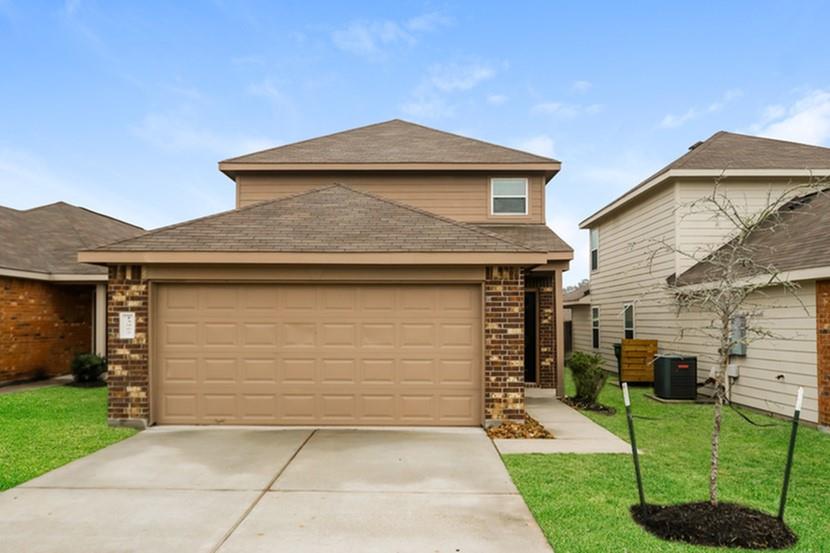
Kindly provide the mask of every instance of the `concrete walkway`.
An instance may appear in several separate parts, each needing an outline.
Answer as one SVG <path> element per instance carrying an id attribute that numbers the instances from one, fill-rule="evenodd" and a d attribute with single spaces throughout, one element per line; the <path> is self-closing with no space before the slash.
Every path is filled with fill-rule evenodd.
<path id="1" fill-rule="evenodd" d="M 551 553 L 551 549 L 516 488 L 495 448 L 482 429 L 351 429 L 155 427 L 0 494 L 0 550 L 32 553 L 83 552 L 223 553 L 360 551 L 365 552 L 495 552 Z"/>
<path id="2" fill-rule="evenodd" d="M 545 390 L 528 390 L 526 407 L 529 414 L 539 422 L 555 436 L 553 440 L 525 439 L 497 439 L 493 441 L 501 454 L 518 453 L 614 453 L 623 454 L 632 452 L 629 444 L 582 414 L 558 400 Z"/>
<path id="3" fill-rule="evenodd" d="M 11 384 L 5 384 L 0 387 L 0 395 L 54 386 L 65 385 L 73 381 L 73 377 L 70 375 L 64 375 L 48 379 Z"/>

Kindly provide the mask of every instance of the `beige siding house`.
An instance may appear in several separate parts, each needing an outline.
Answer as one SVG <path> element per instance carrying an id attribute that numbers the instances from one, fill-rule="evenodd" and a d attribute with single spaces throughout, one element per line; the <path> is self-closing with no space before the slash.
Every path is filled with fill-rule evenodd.
<path id="1" fill-rule="evenodd" d="M 712 192 L 716 182 L 739 208 L 751 214 L 764 206 L 769 196 L 774 196 L 801 182 L 805 183 L 830 176 L 830 149 L 731 133 L 720 132 L 692 147 L 690 151 L 583 221 L 580 226 L 591 233 L 590 311 L 600 336 L 577 336 L 585 326 L 574 323 L 574 344 L 592 342 L 589 349 L 603 354 L 608 370 L 617 370 L 613 346 L 624 337 L 658 340 L 659 353 L 676 353 L 699 356 L 699 378 L 705 379 L 716 360 L 716 346 L 695 331 L 710 320 L 706 314 L 678 313 L 665 285 L 668 278 L 695 270 L 696 258 L 723 243 L 734 229 L 726 220 L 691 204 Z M 749 301 L 763 311 L 758 323 L 774 330 L 781 338 L 762 340 L 750 344 L 746 355 L 733 358 L 740 375 L 731 381 L 731 398 L 737 403 L 781 414 L 791 413 L 797 387 L 805 386 L 804 420 L 829 424 L 830 389 L 822 388 L 822 358 L 817 353 L 817 338 L 821 340 L 821 328 L 817 326 L 817 289 L 830 274 L 823 274 L 822 257 L 800 256 L 791 277 L 801 284 L 796 297 L 780 288 L 768 288 Z M 781 255 L 800 247 L 799 241 L 776 246 Z M 816 236 L 830 235 L 830 227 L 822 226 L 824 219 L 814 219 L 820 230 Z"/>

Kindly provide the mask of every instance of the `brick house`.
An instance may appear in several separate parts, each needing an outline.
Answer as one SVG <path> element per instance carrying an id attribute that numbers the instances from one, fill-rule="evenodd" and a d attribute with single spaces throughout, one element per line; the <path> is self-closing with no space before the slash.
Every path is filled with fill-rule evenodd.
<path id="1" fill-rule="evenodd" d="M 71 360 L 75 354 L 94 351 L 104 356 L 106 350 L 105 317 L 106 270 L 98 266 L 77 262 L 77 250 L 103 244 L 117 238 L 131 238 L 144 231 L 140 228 L 82 208 L 59 202 L 27 210 L 17 210 L 0 206 L 0 383 L 25 380 L 68 373 Z"/>
<path id="2" fill-rule="evenodd" d="M 218 168 L 236 183 L 236 209 L 168 227 L 78 254 L 81 261 L 109 266 L 109 418 L 112 424 L 142 426 L 150 424 L 477 425 L 524 418 L 525 385 L 562 390 L 562 276 L 572 258 L 572 249 L 550 230 L 545 221 L 545 187 L 560 169 L 559 161 L 397 120 L 393 120 L 222 161 Z M 134 332 L 122 333 L 118 322 L 128 312 L 135 318 Z"/>

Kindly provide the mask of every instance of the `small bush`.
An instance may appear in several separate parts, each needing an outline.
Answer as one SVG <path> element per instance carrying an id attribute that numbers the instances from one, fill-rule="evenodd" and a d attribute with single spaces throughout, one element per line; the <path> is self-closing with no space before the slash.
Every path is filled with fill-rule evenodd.
<path id="1" fill-rule="evenodd" d="M 580 352 L 574 352 L 570 358 L 569 365 L 575 385 L 576 391 L 574 398 L 577 402 L 588 404 L 595 404 L 599 395 L 608 377 L 608 373 L 602 369 L 603 360 L 599 354 L 591 354 Z"/>
<path id="2" fill-rule="evenodd" d="M 76 383 L 88 383 L 98 381 L 100 377 L 106 370 L 106 360 L 103 358 L 93 353 L 83 353 L 75 356 L 71 363 L 71 371 Z"/>

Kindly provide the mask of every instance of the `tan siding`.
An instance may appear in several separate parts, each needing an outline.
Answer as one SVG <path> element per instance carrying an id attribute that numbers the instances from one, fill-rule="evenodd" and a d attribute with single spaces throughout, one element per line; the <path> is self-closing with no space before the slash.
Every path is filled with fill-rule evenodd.
<path id="1" fill-rule="evenodd" d="M 591 341 L 591 329 L 590 306 L 584 305 L 570 308 L 571 312 L 573 344 L 573 351 L 584 352 L 589 353 L 593 351 Z"/>
<path id="2" fill-rule="evenodd" d="M 591 305 L 600 307 L 600 353 L 604 356 L 606 369 L 616 371 L 616 361 L 613 351 L 613 344 L 621 340 L 623 333 L 622 311 L 624 303 L 635 302 L 636 338 L 656 339 L 660 342 L 667 342 L 675 337 L 674 313 L 663 287 L 666 277 L 674 270 L 674 255 L 668 252 L 655 256 L 652 261 L 649 256 L 657 247 L 658 240 L 673 244 L 674 206 L 675 199 L 673 185 L 643 197 L 641 201 L 615 216 L 599 223 L 599 267 L 591 275 Z"/>
<path id="3" fill-rule="evenodd" d="M 490 216 L 489 193 L 489 181 L 491 174 L 449 174 L 408 173 L 404 174 L 384 173 L 319 173 L 307 174 L 283 174 L 241 175 L 237 177 L 237 206 L 242 207 L 254 203 L 300 193 L 337 183 L 345 184 L 355 189 L 427 210 L 440 215 L 467 222 L 516 222 L 545 223 L 544 204 L 544 177 L 537 175 L 528 175 L 529 201 L 529 214 L 525 216 Z"/>
<path id="4" fill-rule="evenodd" d="M 715 181 L 711 180 L 696 182 L 683 182 L 677 186 L 678 209 L 676 211 L 678 250 L 685 253 L 693 253 L 695 258 L 700 259 L 724 242 L 735 228 L 723 216 L 718 217 L 710 210 L 690 204 L 712 193 Z M 793 186 L 791 181 L 781 181 L 772 183 L 752 181 L 724 181 L 719 187 L 743 214 L 758 212 L 767 205 L 770 197 L 775 198 Z M 676 269 L 679 274 L 694 265 L 694 259 L 684 255 L 678 255 L 676 261 Z"/>
<path id="5" fill-rule="evenodd" d="M 738 403 L 786 415 L 791 415 L 798 386 L 805 387 L 805 400 L 802 419 L 816 423 L 818 414 L 817 407 L 815 293 L 815 281 L 802 282 L 795 296 L 780 286 L 767 289 L 752 296 L 746 303 L 747 310 L 759 313 L 753 325 L 774 332 L 774 338 L 759 339 L 748 345 L 746 357 L 735 357 L 734 362 L 739 366 L 740 376 L 732 389 L 733 400 Z M 717 346 L 700 329 L 711 321 L 711 314 L 683 312 L 678 323 L 687 330 L 684 338 L 671 345 L 673 350 L 698 357 L 700 378 L 704 379 L 717 363 Z"/>

